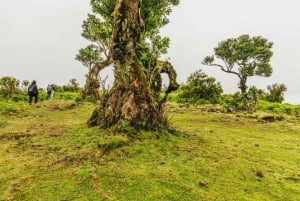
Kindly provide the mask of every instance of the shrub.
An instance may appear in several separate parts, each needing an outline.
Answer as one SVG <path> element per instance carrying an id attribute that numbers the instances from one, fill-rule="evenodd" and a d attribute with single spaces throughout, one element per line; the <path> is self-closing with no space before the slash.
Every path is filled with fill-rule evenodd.
<path id="1" fill-rule="evenodd" d="M 20 81 L 14 77 L 6 76 L 7 77 L 2 77 L 0 80 L 0 85 L 1 93 L 2 97 L 7 98 L 11 98 L 14 92 L 18 90 L 19 85 Z"/>
<path id="2" fill-rule="evenodd" d="M 283 113 L 285 114 L 298 116 L 300 113 L 300 105 L 293 105 L 285 103 L 283 105 L 282 103 L 270 102 L 264 100 L 260 100 L 258 104 L 258 109 L 264 111 L 273 112 L 279 114 L 279 113 Z"/>
<path id="3" fill-rule="evenodd" d="M 266 100 L 270 102 L 275 102 L 282 103 L 284 99 L 284 95 L 283 92 L 287 91 L 287 87 L 283 84 L 278 84 L 277 83 L 267 86 L 267 88 L 269 91 L 270 92 L 266 94 L 264 98 Z"/>
<path id="4" fill-rule="evenodd" d="M 247 92 L 248 93 L 242 93 L 238 92 L 232 95 L 229 95 L 223 96 L 222 103 L 226 106 L 228 111 L 234 111 L 243 110 L 247 110 L 248 112 L 252 112 L 256 110 L 258 105 L 258 101 L 261 97 L 263 94 L 263 90 L 259 89 L 255 88 L 257 87 L 251 86 Z"/>
<path id="5" fill-rule="evenodd" d="M 211 77 L 209 77 L 204 73 L 200 70 L 199 70 L 190 75 L 186 84 L 181 85 L 181 86 L 178 93 L 178 102 L 199 103 L 219 103 L 221 95 L 223 91 L 221 86 L 220 83 L 216 83 L 216 82 L 215 78 Z"/>
<path id="6" fill-rule="evenodd" d="M 54 97 L 57 99 L 70 100 L 79 101 L 83 99 L 81 98 L 79 93 L 73 92 L 55 92 Z"/>
<path id="7" fill-rule="evenodd" d="M 13 115 L 17 114 L 22 113 L 29 110 L 29 106 L 26 104 L 22 102 L 18 103 L 8 100 L 6 101 L 0 101 L 0 114 L 5 115 Z"/>

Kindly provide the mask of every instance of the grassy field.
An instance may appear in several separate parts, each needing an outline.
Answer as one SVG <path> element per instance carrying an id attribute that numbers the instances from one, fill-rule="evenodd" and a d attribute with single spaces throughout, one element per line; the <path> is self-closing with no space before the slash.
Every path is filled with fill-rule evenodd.
<path id="1" fill-rule="evenodd" d="M 300 117 L 285 115 L 283 121 L 265 122 L 258 117 L 265 114 L 233 114 L 223 113 L 205 106 L 197 107 L 172 104 L 168 106 L 169 114 L 172 125 L 178 131 L 173 134 L 149 132 L 122 134 L 113 134 L 109 131 L 95 128 L 87 128 L 85 123 L 95 106 L 89 103 L 75 103 L 71 101 L 43 101 L 37 106 L 30 107 L 20 103 L 11 111 L 2 112 L 0 119 L 0 201 L 33 201 L 37 200 L 46 201 L 92 201 L 103 200 L 134 201 L 208 201 L 212 200 L 247 201 L 295 201 L 300 200 Z"/>

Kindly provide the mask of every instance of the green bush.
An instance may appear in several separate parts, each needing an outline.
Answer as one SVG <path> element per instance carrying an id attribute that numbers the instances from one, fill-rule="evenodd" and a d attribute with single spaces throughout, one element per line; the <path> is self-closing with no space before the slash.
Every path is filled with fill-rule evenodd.
<path id="1" fill-rule="evenodd" d="M 221 95 L 223 92 L 222 88 L 219 82 L 217 84 L 215 78 L 211 77 L 209 77 L 204 73 L 200 70 L 199 70 L 189 76 L 187 84 L 182 84 L 178 92 L 178 96 L 177 98 L 178 102 L 184 103 L 192 103 L 203 104 L 212 103 L 214 104 L 219 103 Z"/>
<path id="2" fill-rule="evenodd" d="M 77 102 L 83 99 L 81 98 L 79 93 L 77 92 L 55 92 L 54 97 L 56 99 L 69 100 L 73 100 Z"/>
<path id="3" fill-rule="evenodd" d="M 282 104 L 282 103 L 269 102 L 264 100 L 260 100 L 258 104 L 258 109 L 264 111 L 272 112 L 277 113 L 282 113 L 290 115 L 294 115 L 298 116 L 300 113 L 300 105 L 293 105 L 285 103 Z"/>
<path id="4" fill-rule="evenodd" d="M 18 90 L 19 90 L 19 85 L 20 81 L 13 77 L 8 76 L 0 78 L 0 82 L 1 96 L 5 98 L 11 98 L 14 92 Z"/>
<path id="5" fill-rule="evenodd" d="M 283 84 L 278 84 L 277 83 L 267 86 L 267 88 L 269 91 L 269 93 L 266 93 L 264 99 L 270 102 L 273 102 L 282 103 L 284 99 L 284 92 L 287 91 L 287 87 Z"/>
<path id="6" fill-rule="evenodd" d="M 249 112 L 252 112 L 256 110 L 258 105 L 258 100 L 262 97 L 263 93 L 263 90 L 259 89 L 255 88 L 257 87 L 251 86 L 247 92 L 248 93 L 242 93 L 238 92 L 232 95 L 226 95 L 222 96 L 222 99 L 221 104 L 226 107 L 228 111 L 236 111 L 245 110 Z"/>
<path id="7" fill-rule="evenodd" d="M 29 106 L 26 104 L 22 102 L 20 102 L 18 103 L 10 100 L 2 101 L 4 100 L 0 101 L 0 114 L 5 115 L 13 115 L 17 114 L 22 113 L 29 110 Z"/>

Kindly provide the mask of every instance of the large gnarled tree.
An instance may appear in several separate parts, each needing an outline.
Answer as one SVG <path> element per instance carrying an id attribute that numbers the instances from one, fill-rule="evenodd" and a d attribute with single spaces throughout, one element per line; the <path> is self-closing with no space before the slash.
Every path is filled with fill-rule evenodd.
<path id="1" fill-rule="evenodd" d="M 110 90 L 101 101 L 99 107 L 95 109 L 91 117 L 87 123 L 91 126 L 98 125 L 103 128 L 114 127 L 120 130 L 123 124 L 137 128 L 142 128 L 152 130 L 156 130 L 162 127 L 163 113 L 163 106 L 169 93 L 179 87 L 176 81 L 176 73 L 170 62 L 159 60 L 159 56 L 166 51 L 169 44 L 169 39 L 160 37 L 158 29 L 168 23 L 167 15 L 171 12 L 171 6 L 179 4 L 179 0 L 150 0 L 146 1 L 136 0 L 119 0 L 115 1 L 97 0 L 92 0 L 91 4 L 94 12 L 101 16 L 98 18 L 94 15 L 90 15 L 83 25 L 84 30 L 82 35 L 86 38 L 101 46 L 104 58 L 102 62 L 96 63 L 89 72 L 84 90 L 91 94 L 98 93 L 99 85 L 98 75 L 101 70 L 107 66 L 112 65 L 114 69 L 114 84 Z M 168 74 L 170 81 L 164 97 L 159 96 L 162 85 L 161 73 Z"/>
<path id="2" fill-rule="evenodd" d="M 247 35 L 242 35 L 237 38 L 232 38 L 222 41 L 218 45 L 218 47 L 214 48 L 214 55 L 205 57 L 205 58 L 202 62 L 202 64 L 219 67 L 222 71 L 236 75 L 240 80 L 238 85 L 242 93 L 247 93 L 247 85 L 246 85 L 248 77 L 255 76 L 255 75 L 260 76 L 269 77 L 272 73 L 272 69 L 270 63 L 270 59 L 273 54 L 271 50 L 273 44 L 266 39 L 259 36 L 252 37 L 252 38 Z"/>

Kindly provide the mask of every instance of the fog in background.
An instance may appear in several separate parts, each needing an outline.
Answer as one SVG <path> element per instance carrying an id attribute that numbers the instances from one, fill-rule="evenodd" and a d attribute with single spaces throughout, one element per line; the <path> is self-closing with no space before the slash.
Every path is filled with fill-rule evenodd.
<path id="1" fill-rule="evenodd" d="M 217 46 L 220 41 L 246 34 L 253 36 L 261 36 L 274 43 L 272 50 L 274 54 L 270 61 L 274 72 L 270 78 L 256 77 L 249 79 L 248 86 L 254 85 L 266 90 L 266 86 L 275 83 L 284 83 L 288 89 L 285 95 L 285 102 L 300 104 L 300 70 L 298 64 L 298 59 L 300 52 L 300 23 L 296 20 L 300 19 L 299 4 L 296 0 L 288 0 L 284 1 L 278 0 L 229 0 L 225 1 L 219 0 L 181 0 L 180 6 L 174 8 L 170 18 L 170 23 L 161 30 L 161 35 L 171 37 L 171 44 L 168 55 L 163 55 L 163 58 L 169 58 L 178 73 L 178 83 L 184 83 L 189 75 L 197 70 L 201 69 L 207 74 L 216 78 L 221 84 L 225 93 L 232 93 L 238 91 L 237 84 L 239 80 L 233 75 L 222 72 L 219 68 L 205 66 L 200 63 L 205 57 L 213 54 L 213 48 Z M 7 76 L 12 76 L 20 80 L 37 80 L 39 87 L 45 87 L 49 83 L 54 83 L 59 85 L 67 84 L 70 79 L 75 78 L 79 81 L 80 85 L 84 84 L 87 68 L 74 59 L 79 49 L 84 47 L 90 43 L 81 37 L 81 26 L 90 11 L 89 0 L 29 0 L 25 1 L 17 0 L 0 0 L 0 23 L 1 27 L 0 36 L 0 77 Z"/>

